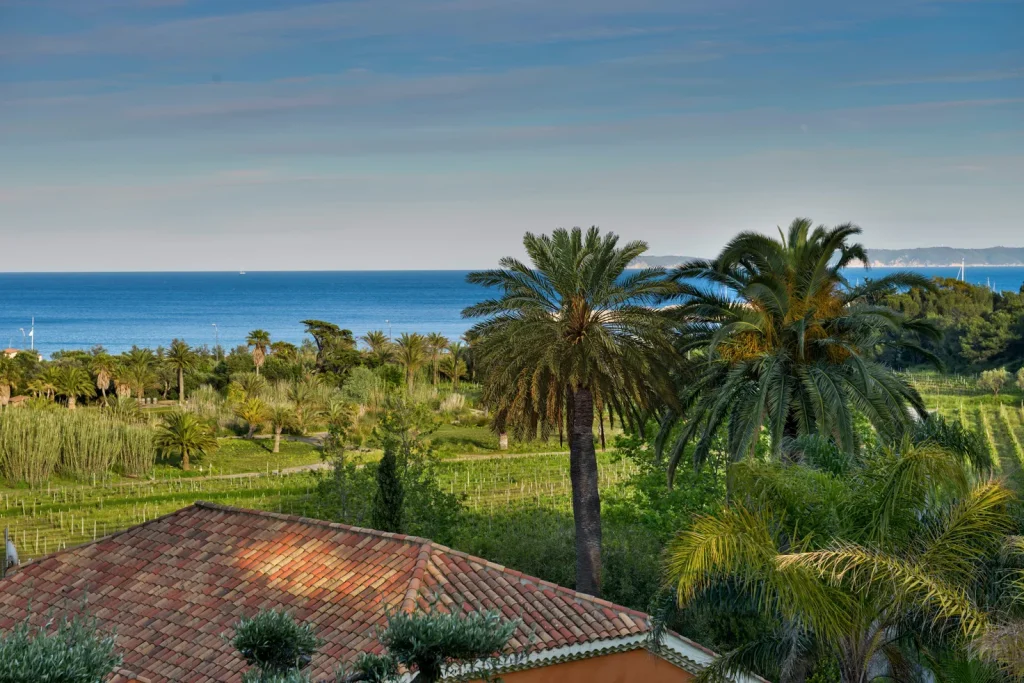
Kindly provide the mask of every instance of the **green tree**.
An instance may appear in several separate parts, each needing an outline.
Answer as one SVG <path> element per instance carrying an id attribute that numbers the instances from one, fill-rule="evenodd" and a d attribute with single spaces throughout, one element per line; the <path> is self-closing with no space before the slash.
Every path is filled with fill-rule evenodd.
<path id="1" fill-rule="evenodd" d="M 57 393 L 66 397 L 68 410 L 75 410 L 78 397 L 86 397 L 94 395 L 94 385 L 92 379 L 85 370 L 77 366 L 59 367 L 54 384 Z"/>
<path id="2" fill-rule="evenodd" d="M 185 373 L 194 371 L 198 364 L 199 358 L 193 349 L 185 342 L 178 339 L 173 339 L 165 357 L 165 363 L 176 371 L 178 386 L 178 399 L 179 405 L 183 405 L 185 401 L 185 385 L 184 381 Z"/>
<path id="3" fill-rule="evenodd" d="M 306 427 L 310 420 L 314 420 L 319 416 L 323 408 L 322 395 L 322 387 L 313 377 L 292 383 L 288 389 L 288 398 L 292 402 L 296 418 L 296 425 L 301 433 L 305 433 Z"/>
<path id="4" fill-rule="evenodd" d="M 847 453 L 856 448 L 855 416 L 863 413 L 883 436 L 898 436 L 912 423 L 911 412 L 927 415 L 921 396 L 912 386 L 874 358 L 875 351 L 888 347 L 908 347 L 924 355 L 928 354 L 914 343 L 918 334 L 933 334 L 934 327 L 875 302 L 901 287 L 931 288 L 931 282 L 916 274 L 899 272 L 852 287 L 842 270 L 856 261 L 868 262 L 864 247 L 849 240 L 861 231 L 851 224 L 813 228 L 810 219 L 796 219 L 778 240 L 758 233 L 740 233 L 713 261 L 695 260 L 676 269 L 671 276 L 679 283 L 681 304 L 671 310 L 681 325 L 677 349 L 689 359 L 677 375 L 679 409 L 666 411 L 657 448 L 660 453 L 671 435 L 669 478 L 670 482 L 687 445 L 695 442 L 693 461 L 703 463 L 718 432 L 728 424 L 726 450 L 737 460 L 752 453 L 763 427 L 767 429 L 774 454 L 780 453 L 786 440 L 813 433 L 832 436 Z"/>
<path id="5" fill-rule="evenodd" d="M 989 391 L 998 396 L 1003 387 L 1009 382 L 1011 377 L 1008 371 L 1004 368 L 987 370 L 982 372 L 977 382 L 978 387 L 984 390 Z"/>
<path id="6" fill-rule="evenodd" d="M 274 440 L 273 453 L 279 453 L 282 432 L 293 427 L 297 424 L 296 416 L 294 407 L 287 404 L 277 403 L 271 405 L 267 412 L 267 420 L 270 424 L 274 433 Z"/>
<path id="7" fill-rule="evenodd" d="M 404 368 L 407 388 L 409 392 L 413 390 L 416 372 L 426 363 L 428 350 L 426 338 L 417 333 L 402 333 L 395 345 L 397 362 Z"/>
<path id="8" fill-rule="evenodd" d="M 251 618 L 242 618 L 235 626 L 235 633 L 232 643 L 249 665 L 257 668 L 256 676 L 245 676 L 246 681 L 263 682 L 278 681 L 288 673 L 299 671 L 310 663 L 313 656 L 322 643 L 316 636 L 311 625 L 297 622 L 286 612 L 269 609 L 264 609 Z"/>
<path id="9" fill-rule="evenodd" d="M 432 382 L 435 387 L 439 380 L 439 366 L 442 355 L 451 343 L 449 339 L 440 333 L 429 333 L 426 337 L 426 347 L 431 366 L 432 374 Z"/>
<path id="10" fill-rule="evenodd" d="M 452 383 L 452 389 L 457 392 L 461 379 L 467 375 L 468 371 L 466 363 L 462 357 L 462 343 L 455 342 L 451 346 L 448 353 L 443 356 L 441 363 L 441 371 Z"/>
<path id="11" fill-rule="evenodd" d="M 374 528 L 394 533 L 404 533 L 404 488 L 398 467 L 398 442 L 394 439 L 387 439 L 384 444 L 383 454 L 376 469 L 376 480 L 377 484 L 373 499 L 372 520 Z"/>
<path id="12" fill-rule="evenodd" d="M 989 631 L 983 569 L 999 557 L 1014 525 L 1009 507 L 1015 496 L 1002 482 L 982 478 L 969 461 L 929 440 L 917 444 L 908 439 L 847 462 L 850 469 L 840 474 L 809 466 L 747 460 L 731 467 L 736 486 L 730 504 L 715 514 L 699 516 L 668 545 L 666 567 L 679 604 L 689 605 L 709 596 L 725 610 L 729 605 L 717 597 L 725 589 L 737 590 L 775 624 L 772 630 L 721 655 L 704 677 L 754 670 L 777 681 L 798 681 L 822 663 L 835 662 L 842 683 L 864 683 L 880 672 L 902 672 L 935 648 L 964 653 L 962 645 Z"/>
<path id="13" fill-rule="evenodd" d="M 394 346 L 392 342 L 382 330 L 375 330 L 368 333 L 360 338 L 368 346 L 371 363 L 375 368 L 393 360 L 394 354 Z"/>
<path id="14" fill-rule="evenodd" d="M 46 681 L 65 683 L 96 683 L 107 679 L 121 663 L 122 657 L 116 650 L 116 634 L 102 632 L 96 619 L 75 616 L 72 620 L 65 617 L 58 621 L 49 619 L 44 626 L 33 627 L 28 617 L 0 636 L 0 683 L 32 683 Z"/>
<path id="15" fill-rule="evenodd" d="M 1016 384 L 1019 390 L 1024 392 L 1024 367 L 1021 367 L 1016 374 Z"/>
<path id="16" fill-rule="evenodd" d="M 7 406 L 11 397 L 12 389 L 20 379 L 21 375 L 20 368 L 15 361 L 4 354 L 0 354 L 0 409 Z"/>
<path id="17" fill-rule="evenodd" d="M 107 353 L 104 352 L 94 355 L 90 363 L 90 368 L 95 378 L 96 387 L 104 399 L 106 399 L 108 389 L 115 373 L 117 364 L 115 359 Z"/>
<path id="18" fill-rule="evenodd" d="M 247 338 L 246 343 L 251 350 L 252 358 L 255 368 L 256 374 L 260 375 L 260 369 L 264 363 L 271 344 L 269 332 L 261 329 L 257 329 L 250 332 Z"/>
<path id="19" fill-rule="evenodd" d="M 576 528 L 577 590 L 597 595 L 601 584 L 601 513 L 594 434 L 595 396 L 603 396 L 609 403 L 628 402 L 645 405 L 666 393 L 667 366 L 675 357 L 666 316 L 650 305 L 673 290 L 661 269 L 643 269 L 626 274 L 627 266 L 647 249 L 644 242 L 631 242 L 621 247 L 613 232 L 602 236 L 596 226 L 585 233 L 580 228 L 555 230 L 551 236 L 526 233 L 523 244 L 532 262 L 530 266 L 510 257 L 502 258 L 499 269 L 469 274 L 468 282 L 499 289 L 501 295 L 463 310 L 465 317 L 487 317 L 473 327 L 474 350 L 486 392 L 503 396 L 508 405 L 529 404 L 531 415 L 540 412 L 559 425 L 564 417 L 570 434 L 570 471 L 574 517 Z"/>
<path id="20" fill-rule="evenodd" d="M 379 655 L 364 654 L 357 659 L 355 666 L 359 678 L 350 677 L 342 680 L 362 680 L 380 683 L 399 680 L 399 674 L 402 669 L 416 674 L 411 680 L 421 683 L 435 683 L 440 681 L 448 668 L 469 667 L 480 678 L 491 680 L 490 674 L 504 663 L 513 663 L 524 655 L 515 656 L 510 649 L 510 642 L 521 624 L 520 620 L 506 620 L 498 610 L 467 613 L 434 610 L 427 612 L 394 612 L 387 615 L 388 624 L 380 635 L 380 642 L 385 651 Z"/>
<path id="21" fill-rule="evenodd" d="M 259 427 L 267 421 L 269 414 L 267 404 L 259 398 L 253 397 L 242 400 L 235 408 L 235 413 L 237 417 L 246 422 L 248 431 L 245 438 L 252 439 Z"/>
<path id="22" fill-rule="evenodd" d="M 183 411 L 176 411 L 168 414 L 154 436 L 154 444 L 165 456 L 180 457 L 182 470 L 190 470 L 191 458 L 215 452 L 218 445 L 212 426 L 208 424 L 192 413 Z"/>
<path id="23" fill-rule="evenodd" d="M 306 327 L 306 333 L 312 336 L 317 347 L 316 366 L 318 372 L 336 375 L 339 380 L 343 379 L 347 372 L 358 363 L 359 358 L 355 338 L 350 330 L 340 328 L 333 323 L 317 320 L 303 320 L 302 324 Z"/>

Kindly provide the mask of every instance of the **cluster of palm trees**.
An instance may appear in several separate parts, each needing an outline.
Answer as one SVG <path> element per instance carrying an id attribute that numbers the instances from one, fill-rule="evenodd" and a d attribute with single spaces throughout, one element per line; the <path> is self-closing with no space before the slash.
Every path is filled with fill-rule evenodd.
<path id="1" fill-rule="evenodd" d="M 683 534 L 669 552 L 669 577 L 678 587 L 680 603 L 714 587 L 738 590 L 778 618 L 786 632 L 774 634 L 775 651 L 759 642 L 723 661 L 743 668 L 762 655 L 792 664 L 796 651 L 839 652 L 843 681 L 868 681 L 898 621 L 916 606 L 918 617 L 974 636 L 984 631 L 984 618 L 962 583 L 990 559 L 1009 532 L 1006 506 L 1012 494 L 999 483 L 988 481 L 986 469 L 957 459 L 957 439 L 940 443 L 910 440 L 915 428 L 932 422 L 916 389 L 877 360 L 880 349 L 897 346 L 921 350 L 916 340 L 935 331 L 921 320 L 907 318 L 881 303 L 886 295 L 907 287 L 931 288 L 930 282 L 912 273 L 897 273 L 853 287 L 842 269 L 867 257 L 862 246 L 851 241 L 861 230 L 850 224 L 829 228 L 798 218 L 777 239 L 754 232 L 737 235 L 714 260 L 696 260 L 675 269 L 626 269 L 647 247 L 642 241 L 620 245 L 615 234 L 575 229 L 524 237 L 529 263 L 506 257 L 497 269 L 470 274 L 468 281 L 498 290 L 498 295 L 466 309 L 463 316 L 483 319 L 473 327 L 475 360 L 485 400 L 499 419 L 521 434 L 563 430 L 569 434 L 573 510 L 576 529 L 577 589 L 597 595 L 601 585 L 601 516 L 594 432 L 595 415 L 615 417 L 641 433 L 656 424 L 653 443 L 669 481 L 684 458 L 700 468 L 713 448 L 722 449 L 735 465 L 730 471 L 730 505 Z M 744 488 L 733 481 L 745 465 L 757 461 L 770 468 L 815 468 L 801 445 L 808 439 L 821 440 L 851 464 L 847 472 L 806 474 L 820 486 L 822 477 L 859 476 L 875 498 L 858 489 L 837 508 L 841 514 L 859 508 L 873 522 L 859 518 L 823 543 L 789 521 L 772 477 L 752 477 Z M 865 423 L 889 455 L 867 459 L 861 423 Z M 795 681 L 801 672 L 761 667 Z M 900 664 L 890 657 L 888 672 Z"/>
<path id="2" fill-rule="evenodd" d="M 379 366 L 393 362 L 403 368 L 407 390 L 412 391 L 418 376 L 424 368 L 428 369 L 431 382 L 436 387 L 442 376 L 448 379 L 452 384 L 453 389 L 458 390 L 459 382 L 468 376 L 467 358 L 468 354 L 468 344 L 460 341 L 452 341 L 440 333 L 431 333 L 424 335 L 417 333 L 403 333 L 395 340 L 390 339 L 382 330 L 374 330 L 360 338 L 366 346 L 368 358 L 372 365 Z"/>

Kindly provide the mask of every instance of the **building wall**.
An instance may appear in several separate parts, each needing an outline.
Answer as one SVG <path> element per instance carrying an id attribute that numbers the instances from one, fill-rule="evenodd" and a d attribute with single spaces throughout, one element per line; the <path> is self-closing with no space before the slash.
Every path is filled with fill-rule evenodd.
<path id="1" fill-rule="evenodd" d="M 686 683 L 694 678 L 692 674 L 642 649 L 611 654 L 501 675 L 503 683 Z"/>

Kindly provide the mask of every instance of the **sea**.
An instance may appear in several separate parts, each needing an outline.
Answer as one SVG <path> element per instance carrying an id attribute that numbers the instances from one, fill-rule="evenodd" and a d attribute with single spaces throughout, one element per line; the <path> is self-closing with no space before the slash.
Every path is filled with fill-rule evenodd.
<path id="1" fill-rule="evenodd" d="M 0 273 L 0 347 L 34 348 L 45 357 L 60 349 L 90 349 L 98 345 L 115 354 L 136 346 L 157 348 L 178 337 L 195 346 L 232 348 L 243 343 L 249 331 L 259 328 L 269 331 L 273 339 L 300 344 L 304 337 L 303 319 L 329 320 L 359 336 L 376 329 L 396 337 L 403 332 L 438 332 L 456 340 L 475 322 L 462 318 L 461 310 L 489 296 L 488 289 L 466 283 L 467 271 L 332 271 L 328 272 L 24 273 Z M 1024 267 L 967 267 L 966 281 L 1000 290 L 1018 291 L 1024 283 Z M 847 273 L 851 282 L 884 275 L 897 269 L 876 267 L 869 270 L 852 269 Z M 926 276 L 956 277 L 959 268 L 914 268 Z"/>

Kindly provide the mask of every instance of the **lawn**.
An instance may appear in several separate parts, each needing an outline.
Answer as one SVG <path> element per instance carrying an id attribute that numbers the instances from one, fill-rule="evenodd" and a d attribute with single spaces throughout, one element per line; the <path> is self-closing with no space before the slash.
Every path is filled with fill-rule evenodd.
<path id="1" fill-rule="evenodd" d="M 168 478 L 191 477 L 252 472 L 271 472 L 283 469 L 317 463 L 321 461 L 320 450 L 317 446 L 301 441 L 294 441 L 282 439 L 279 453 L 272 453 L 274 439 L 268 438 L 249 439 L 233 438 L 220 438 L 218 449 L 213 453 L 193 460 L 191 472 L 183 472 L 176 462 L 158 462 L 155 472 L 155 478 Z"/>

